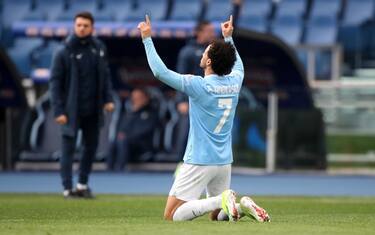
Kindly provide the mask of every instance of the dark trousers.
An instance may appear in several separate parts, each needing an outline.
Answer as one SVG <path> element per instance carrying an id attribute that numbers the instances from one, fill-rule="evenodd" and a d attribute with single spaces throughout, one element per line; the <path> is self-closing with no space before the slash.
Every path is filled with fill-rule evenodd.
<path id="1" fill-rule="evenodd" d="M 78 121 L 79 128 L 82 132 L 82 156 L 80 160 L 79 173 L 79 177 L 78 182 L 82 184 L 87 184 L 92 165 L 96 155 L 96 151 L 98 144 L 99 133 L 98 116 L 96 115 L 92 115 L 85 117 L 80 117 Z M 60 160 L 60 171 L 62 179 L 62 182 L 64 189 L 72 189 L 72 170 L 74 155 L 76 148 L 76 144 L 77 134 L 73 137 L 63 135 L 62 142 L 62 156 Z"/>
<path id="2" fill-rule="evenodd" d="M 152 152 L 151 142 L 147 141 L 143 138 L 131 138 L 133 139 L 123 138 L 124 139 L 117 138 L 114 146 L 116 150 L 111 152 L 113 153 L 108 156 L 107 161 L 108 169 L 110 170 L 121 171 L 125 168 L 128 162 L 139 162 L 144 160 L 139 157 L 143 154 L 147 152 Z"/>

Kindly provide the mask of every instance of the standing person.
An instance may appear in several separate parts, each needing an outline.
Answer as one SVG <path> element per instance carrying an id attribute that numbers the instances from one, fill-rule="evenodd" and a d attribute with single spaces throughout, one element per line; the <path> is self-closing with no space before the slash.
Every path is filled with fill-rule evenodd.
<path id="1" fill-rule="evenodd" d="M 111 91 L 110 74 L 106 56 L 106 47 L 97 39 L 92 36 L 94 25 L 94 19 L 91 13 L 87 12 L 81 12 L 76 15 L 74 19 L 74 31 L 73 35 L 69 36 L 62 47 L 55 53 L 52 64 L 51 71 L 51 77 L 49 83 L 49 88 L 51 96 L 51 102 L 55 117 L 55 121 L 61 126 L 62 140 L 62 156 L 60 160 L 60 171 L 64 190 L 63 194 L 65 198 L 76 197 L 92 198 L 93 196 L 88 185 L 88 181 L 97 147 L 100 127 L 103 123 L 103 109 L 111 113 L 114 109 L 114 104 L 110 93 Z M 80 161 L 79 176 L 78 182 L 75 190 L 73 190 L 72 179 L 72 167 L 78 128 L 82 130 L 83 142 L 83 153 Z"/>
<path id="2" fill-rule="evenodd" d="M 213 24 L 208 21 L 204 20 L 199 22 L 196 26 L 194 31 L 195 37 L 188 42 L 180 51 L 178 57 L 177 64 L 176 68 L 178 73 L 183 74 L 192 74 L 202 76 L 204 76 L 204 72 L 200 66 L 201 57 L 206 48 L 216 37 L 215 29 Z"/>
<path id="3" fill-rule="evenodd" d="M 258 206 L 248 197 L 242 197 L 240 203 L 236 203 L 236 197 L 234 191 L 230 190 L 231 166 L 233 159 L 231 141 L 231 133 L 235 111 L 238 102 L 238 98 L 244 75 L 244 70 L 242 62 L 234 46 L 232 37 L 233 27 L 232 15 L 229 21 L 222 23 L 221 28 L 225 41 L 215 41 L 207 47 L 201 58 L 200 65 L 204 72 L 204 77 L 192 75 L 182 75 L 172 71 L 167 68 L 155 50 L 151 36 L 151 22 L 146 14 L 146 20 L 138 25 L 143 41 L 149 65 L 155 77 L 173 88 L 183 92 L 189 96 L 190 112 L 190 124 L 189 136 L 184 158 L 184 162 L 176 176 L 174 183 L 170 191 L 163 217 L 168 220 L 179 221 L 190 220 L 207 213 L 211 212 L 211 219 L 216 220 L 228 219 L 233 221 L 245 215 L 252 217 L 261 222 L 269 221 L 269 217 L 265 210 Z M 207 194 L 207 199 L 199 199 L 205 189 Z"/>

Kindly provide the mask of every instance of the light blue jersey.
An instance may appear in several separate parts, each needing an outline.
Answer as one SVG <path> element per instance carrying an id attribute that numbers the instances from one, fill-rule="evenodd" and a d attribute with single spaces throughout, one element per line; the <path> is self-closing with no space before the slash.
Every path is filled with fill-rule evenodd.
<path id="1" fill-rule="evenodd" d="M 185 163 L 200 165 L 221 165 L 233 163 L 232 144 L 232 129 L 235 112 L 244 75 L 244 70 L 242 60 L 236 50 L 236 61 L 231 73 L 224 76 L 219 76 L 215 74 L 209 75 L 204 77 L 191 75 L 182 75 L 168 69 L 162 61 L 156 51 L 151 38 L 150 37 L 143 40 L 149 65 L 155 77 L 175 89 L 186 93 L 189 97 L 189 110 L 190 126 L 188 140 L 184 158 Z M 227 37 L 225 41 L 233 43 L 232 37 Z"/>

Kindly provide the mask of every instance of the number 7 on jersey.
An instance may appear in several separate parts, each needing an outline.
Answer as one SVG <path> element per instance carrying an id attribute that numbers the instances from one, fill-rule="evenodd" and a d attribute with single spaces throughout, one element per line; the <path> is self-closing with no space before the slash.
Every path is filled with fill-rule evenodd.
<path id="1" fill-rule="evenodd" d="M 220 132 L 223 126 L 227 120 L 230 114 L 230 113 L 232 106 L 232 99 L 230 98 L 223 98 L 218 100 L 218 107 L 222 109 L 224 109 L 224 111 L 223 115 L 222 115 L 220 120 L 215 129 L 214 132 L 216 134 Z"/>

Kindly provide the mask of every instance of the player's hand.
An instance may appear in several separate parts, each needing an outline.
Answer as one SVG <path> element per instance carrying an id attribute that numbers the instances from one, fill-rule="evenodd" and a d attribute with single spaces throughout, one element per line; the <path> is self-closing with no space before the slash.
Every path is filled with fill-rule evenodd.
<path id="1" fill-rule="evenodd" d="M 106 103 L 104 106 L 104 110 L 108 112 L 113 112 L 115 108 L 114 103 L 110 102 Z"/>
<path id="2" fill-rule="evenodd" d="M 145 16 L 145 21 L 139 23 L 137 28 L 139 29 L 142 37 L 142 39 L 144 39 L 148 37 L 151 37 L 151 32 L 153 31 L 151 31 L 152 29 L 150 20 L 148 15 Z"/>
<path id="3" fill-rule="evenodd" d="M 228 21 L 221 23 L 221 28 L 223 37 L 231 37 L 234 29 L 233 26 L 233 17 L 231 14 L 230 17 Z"/>
<path id="4" fill-rule="evenodd" d="M 68 120 L 66 115 L 61 115 L 57 117 L 56 116 L 55 120 L 58 124 L 62 125 L 66 124 Z"/>

